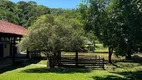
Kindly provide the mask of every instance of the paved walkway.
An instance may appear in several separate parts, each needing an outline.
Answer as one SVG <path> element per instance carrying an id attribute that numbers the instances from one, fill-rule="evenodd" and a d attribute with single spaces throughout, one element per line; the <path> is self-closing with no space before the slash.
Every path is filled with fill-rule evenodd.
<path id="1" fill-rule="evenodd" d="M 0 68 L 6 67 L 12 65 L 12 58 L 3 58 L 5 59 L 1 59 L 0 62 Z M 16 61 L 23 60 L 26 58 L 26 54 L 20 53 L 16 55 Z"/>
<path id="2" fill-rule="evenodd" d="M 10 58 L 5 58 L 1 60 L 0 61 L 0 68 L 12 65 L 12 59 Z"/>

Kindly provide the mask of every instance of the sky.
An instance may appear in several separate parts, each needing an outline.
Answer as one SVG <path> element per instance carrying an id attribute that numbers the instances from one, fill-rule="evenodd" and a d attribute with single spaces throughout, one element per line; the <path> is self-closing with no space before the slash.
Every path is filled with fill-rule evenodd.
<path id="1" fill-rule="evenodd" d="M 16 2 L 23 1 L 35 1 L 37 4 L 46 6 L 50 8 L 58 8 L 69 9 L 73 9 L 77 7 L 77 5 L 82 1 L 80 0 L 10 0 L 12 1 L 16 3 Z"/>

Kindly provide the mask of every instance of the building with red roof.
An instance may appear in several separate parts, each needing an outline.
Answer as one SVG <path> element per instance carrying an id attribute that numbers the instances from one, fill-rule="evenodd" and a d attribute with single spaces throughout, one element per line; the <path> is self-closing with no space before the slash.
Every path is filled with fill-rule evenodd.
<path id="1" fill-rule="evenodd" d="M 22 36 L 26 34 L 27 33 L 27 29 L 22 26 L 11 23 L 7 21 L 1 20 L 0 21 L 0 35 L 7 34 L 11 35 L 9 34 L 17 36 Z"/>
<path id="2" fill-rule="evenodd" d="M 17 53 L 17 49 L 16 44 L 20 41 L 22 36 L 26 35 L 27 31 L 27 29 L 22 26 L 11 23 L 7 21 L 1 20 L 0 21 L 0 59 L 7 57 L 12 57 L 13 63 L 15 60 L 15 54 Z"/>

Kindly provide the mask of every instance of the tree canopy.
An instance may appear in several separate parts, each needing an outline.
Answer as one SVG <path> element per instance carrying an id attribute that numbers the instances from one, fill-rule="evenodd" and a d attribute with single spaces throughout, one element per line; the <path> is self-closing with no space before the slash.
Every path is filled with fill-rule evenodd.
<path id="1" fill-rule="evenodd" d="M 83 33 L 79 30 L 81 29 L 77 29 L 76 26 L 78 27 L 82 25 L 78 23 L 75 23 L 71 18 L 71 20 L 61 16 L 45 15 L 43 16 L 41 16 L 34 24 L 34 25 L 29 28 L 29 32 L 27 36 L 24 38 L 22 42 L 23 48 L 27 48 L 31 50 L 41 50 L 43 49 L 58 50 L 64 49 L 69 50 L 77 50 L 81 49 L 81 46 L 82 48 L 84 42 L 84 38 L 82 36 Z"/>
<path id="2" fill-rule="evenodd" d="M 14 3 L 8 0 L 0 0 L 0 19 L 3 19 L 13 23 L 18 24 L 22 26 L 27 27 L 31 26 L 37 18 L 41 16 L 41 15 L 50 14 L 50 12 L 49 8 L 41 5 L 36 4 L 36 2 L 30 1 L 29 2 L 21 1 L 17 3 Z"/>
<path id="3" fill-rule="evenodd" d="M 114 49 L 117 55 L 122 55 L 126 56 L 130 58 L 133 53 L 137 50 L 141 43 L 140 40 L 142 40 L 141 36 L 139 35 L 142 33 L 141 26 L 142 26 L 140 22 L 142 18 L 140 16 L 142 15 L 141 10 L 141 5 L 142 5 L 140 0 L 128 0 L 130 1 L 124 0 L 87 0 L 89 1 L 84 4 L 81 4 L 79 9 L 82 14 L 82 18 L 85 26 L 85 30 L 94 32 L 95 36 L 96 35 L 100 42 L 102 42 L 104 45 L 108 47 L 112 54 L 113 49 Z M 111 54 L 110 55 L 111 57 Z"/>

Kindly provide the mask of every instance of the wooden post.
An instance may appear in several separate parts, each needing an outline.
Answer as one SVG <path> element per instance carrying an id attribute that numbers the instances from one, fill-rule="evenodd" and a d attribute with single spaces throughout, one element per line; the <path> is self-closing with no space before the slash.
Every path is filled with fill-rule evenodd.
<path id="1" fill-rule="evenodd" d="M 105 70 L 105 62 L 104 61 L 105 61 L 103 57 L 103 69 Z"/>
<path id="2" fill-rule="evenodd" d="M 12 46 L 13 46 L 12 42 L 12 38 L 10 37 L 9 36 L 10 44 L 10 54 L 11 58 L 13 55 L 13 51 Z"/>
<path id="3" fill-rule="evenodd" d="M 15 62 L 17 52 L 17 48 L 14 44 L 13 47 L 13 52 L 12 59 L 13 65 Z"/>
<path id="4" fill-rule="evenodd" d="M 97 59 L 97 55 L 95 55 L 95 59 Z"/>
<path id="5" fill-rule="evenodd" d="M 15 61 L 15 55 L 17 51 L 16 50 L 16 38 L 14 37 L 12 49 L 13 49 L 12 54 L 12 62 L 14 65 Z"/>
<path id="6" fill-rule="evenodd" d="M 1 36 L 0 39 L 0 59 L 4 58 L 3 57 L 3 45 L 1 41 Z"/>
<path id="7" fill-rule="evenodd" d="M 75 56 L 76 67 L 78 67 L 78 51 L 76 49 L 76 58 Z"/>
<path id="8" fill-rule="evenodd" d="M 30 58 L 29 50 L 27 48 L 27 53 L 26 57 L 29 58 Z"/>
<path id="9" fill-rule="evenodd" d="M 61 67 L 61 51 L 59 49 L 58 54 L 58 67 Z"/>

